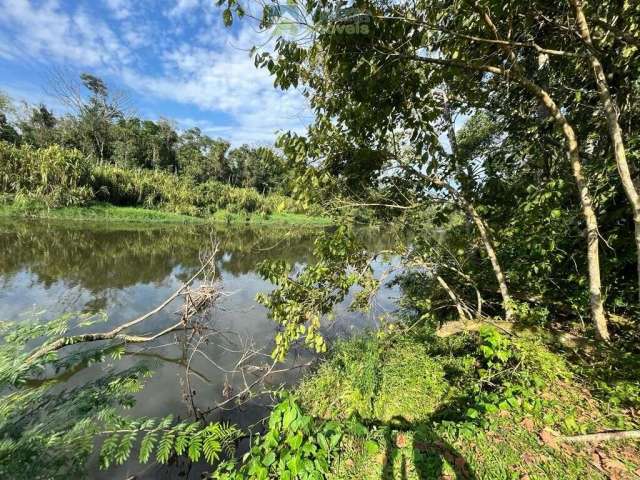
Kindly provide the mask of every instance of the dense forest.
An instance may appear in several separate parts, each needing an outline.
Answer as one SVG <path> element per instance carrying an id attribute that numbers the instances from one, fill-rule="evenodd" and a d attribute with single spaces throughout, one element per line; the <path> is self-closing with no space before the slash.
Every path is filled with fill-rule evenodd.
<path id="1" fill-rule="evenodd" d="M 48 207 L 84 205 L 97 201 L 116 205 L 139 206 L 204 217 L 220 209 L 246 213 L 260 212 L 269 214 L 275 211 L 301 212 L 305 209 L 286 198 L 290 179 L 283 159 L 274 148 L 243 146 L 231 148 L 230 143 L 221 139 L 212 139 L 196 127 L 179 132 L 171 121 L 164 119 L 156 121 L 139 119 L 128 111 L 126 97 L 121 93 L 112 93 L 102 79 L 89 74 L 82 74 L 77 82 L 59 75 L 55 77 L 57 100 L 69 110 L 60 118 L 44 105 L 15 105 L 8 96 L 0 94 L 0 151 L 2 161 L 2 191 L 6 203 L 15 204 L 18 195 L 18 203 L 43 203 Z M 279 194 L 267 199 L 267 194 Z"/>
<path id="2" fill-rule="evenodd" d="M 186 179 L 185 193 L 158 201 L 176 211 L 196 214 L 217 201 L 222 188 L 250 188 L 284 202 L 282 209 L 330 216 L 335 225 L 315 233 L 313 257 L 302 264 L 280 256 L 261 261 L 256 271 L 274 287 L 256 298 L 275 325 L 270 362 L 254 369 L 265 373 L 213 406 L 186 389 L 192 415 L 187 419 L 128 416 L 121 407 L 132 406 L 148 371 L 131 369 L 86 386 L 72 399 L 52 396 L 44 386 L 24 387 L 51 369 L 69 368 L 78 352 L 67 347 L 99 341 L 93 362 L 158 337 L 139 337 L 126 331 L 140 319 L 106 332 L 76 330 L 88 318 L 66 316 L 49 323 L 3 323 L 4 342 L 0 347 L 0 381 L 8 391 L 0 417 L 0 473 L 60 478 L 83 470 L 98 438 L 102 467 L 111 468 L 137 455 L 140 462 L 205 464 L 208 479 L 430 479 L 637 478 L 640 474 L 640 329 L 640 3 L 629 1 L 396 1 L 373 0 L 266 3 L 255 12 L 239 0 L 220 0 L 221 15 L 228 28 L 258 18 L 260 30 L 271 31 L 286 19 L 296 26 L 252 52 L 255 65 L 270 72 L 276 88 L 301 90 L 315 116 L 304 134 L 281 134 L 274 149 L 230 146 L 192 129 L 178 134 L 171 124 L 127 118 L 102 81 L 88 74 L 81 77 L 86 92 L 75 114 L 56 119 L 45 107 L 33 108 L 27 119 L 12 123 L 3 115 L 0 151 L 3 191 L 13 200 L 38 188 L 40 180 L 23 184 L 25 165 L 43 151 L 91 159 L 93 184 L 75 180 L 70 190 L 88 188 L 91 198 L 116 203 L 114 193 L 127 182 L 113 171 L 149 171 Z M 256 387 L 301 349 L 317 356 L 300 383 L 283 388 L 264 387 L 272 401 L 270 415 L 247 431 L 210 415 L 250 400 Z M 351 310 L 375 316 L 377 295 L 384 287 L 398 288 L 397 309 L 377 317 L 378 327 L 341 340 L 330 337 L 330 328 L 338 307 L 349 301 Z M 157 335 L 178 331 L 204 338 L 201 313 L 220 299 L 214 284 L 188 301 L 181 322 Z M 364 241 L 356 222 L 393 237 L 391 246 Z M 70 405 L 79 421 L 72 426 L 59 413 Z M 207 272 L 216 257 L 215 247 L 196 275 Z M 51 423 L 41 419 L 46 412 L 54 412 Z M 47 462 L 32 464 L 45 451 Z M 42 199 L 59 194 L 43 189 Z"/>

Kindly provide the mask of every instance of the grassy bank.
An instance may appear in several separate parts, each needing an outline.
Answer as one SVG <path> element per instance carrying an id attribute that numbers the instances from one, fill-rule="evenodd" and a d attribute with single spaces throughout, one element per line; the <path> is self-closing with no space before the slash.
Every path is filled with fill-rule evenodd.
<path id="1" fill-rule="evenodd" d="M 48 208 L 34 204 L 24 205 L 10 204 L 0 206 L 0 217 L 14 217 L 82 221 L 146 223 L 177 223 L 204 224 L 213 222 L 218 223 L 264 225 L 298 225 L 317 226 L 328 225 L 332 222 L 328 218 L 292 213 L 276 213 L 267 215 L 260 213 L 235 213 L 224 210 L 220 210 L 209 216 L 203 217 L 192 216 L 158 210 L 154 210 L 136 207 L 120 207 L 104 203 L 77 207 Z"/>
<path id="2" fill-rule="evenodd" d="M 582 383 L 561 356 L 550 352 L 545 346 L 530 338 L 509 338 L 492 329 L 480 334 L 460 334 L 444 339 L 418 333 L 367 336 L 340 343 L 316 372 L 306 378 L 295 393 L 300 406 L 310 417 L 347 425 L 328 478 L 345 479 L 521 479 L 636 478 L 640 467 L 640 444 L 631 440 L 592 444 L 566 442 L 563 437 L 601 431 L 637 428 L 637 419 L 615 404 L 596 397 L 588 387 L 593 381 Z"/>

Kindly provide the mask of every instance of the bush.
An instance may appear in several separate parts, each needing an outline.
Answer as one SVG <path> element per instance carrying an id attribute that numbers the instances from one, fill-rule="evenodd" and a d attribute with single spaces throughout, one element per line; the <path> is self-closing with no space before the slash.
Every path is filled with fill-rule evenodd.
<path id="1" fill-rule="evenodd" d="M 173 174 L 166 171 L 134 168 L 112 165 L 96 165 L 78 151 L 55 146 L 40 149 L 25 145 L 19 147 L 0 141 L 0 193 L 13 202 L 19 201 L 25 204 L 33 204 L 34 200 L 43 203 L 50 208 L 85 204 L 93 200 L 105 202 L 118 206 L 135 206 L 194 216 L 212 215 L 217 209 L 225 209 L 232 213 L 257 213 L 269 215 L 275 212 L 285 212 L 300 213 L 306 211 L 299 203 L 290 198 L 279 195 L 263 196 L 254 189 L 233 187 L 213 180 L 195 185 L 190 178 Z"/>
<path id="2" fill-rule="evenodd" d="M 142 206 L 146 208 L 160 208 L 180 213 L 187 211 L 197 212 L 197 208 L 194 204 L 193 200 L 195 196 L 192 184 L 187 180 L 166 172 L 154 170 L 131 169 L 109 165 L 104 166 L 96 166 L 93 171 L 93 188 L 97 199 L 109 202 L 115 205 L 136 206 Z"/>
<path id="3" fill-rule="evenodd" d="M 417 339 L 405 338 L 390 342 L 369 336 L 340 342 L 333 351 L 332 359 L 323 364 L 315 374 L 305 379 L 298 390 L 301 402 L 312 414 L 323 418 L 346 419 L 354 415 L 369 421 L 386 422 L 401 419 L 407 421 L 423 420 L 432 415 L 440 404 L 446 389 L 444 370 L 436 358 L 430 356 L 425 346 Z"/>
<path id="4" fill-rule="evenodd" d="M 55 207 L 77 205 L 82 205 L 92 199 L 93 195 L 89 185 L 91 169 L 89 160 L 76 149 L 64 149 L 56 145 L 40 149 L 25 145 L 19 147 L 0 141 L 0 188 L 3 193 L 25 198 L 40 200 L 48 207 Z"/>

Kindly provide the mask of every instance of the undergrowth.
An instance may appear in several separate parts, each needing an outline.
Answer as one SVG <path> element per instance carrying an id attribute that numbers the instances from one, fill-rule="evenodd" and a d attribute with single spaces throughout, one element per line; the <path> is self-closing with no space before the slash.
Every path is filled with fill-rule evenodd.
<path id="1" fill-rule="evenodd" d="M 491 479 L 514 478 L 601 478 L 612 476 L 631 478 L 640 466 L 639 445 L 626 441 L 597 446 L 569 444 L 562 441 L 562 436 L 638 427 L 629 412 L 593 397 L 562 356 L 553 353 L 539 341 L 524 335 L 510 336 L 492 328 L 484 328 L 478 333 L 465 333 L 442 338 L 420 331 L 388 335 L 381 333 L 339 342 L 327 360 L 302 382 L 296 392 L 302 407 L 312 415 L 331 421 L 345 422 L 355 418 L 364 424 L 366 433 L 359 436 L 345 433 L 330 478 L 374 479 L 465 478 Z"/>

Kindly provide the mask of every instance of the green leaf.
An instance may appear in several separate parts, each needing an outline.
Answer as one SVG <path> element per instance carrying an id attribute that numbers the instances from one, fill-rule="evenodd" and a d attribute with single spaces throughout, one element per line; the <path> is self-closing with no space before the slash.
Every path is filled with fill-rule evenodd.
<path id="1" fill-rule="evenodd" d="M 287 444 L 289 445 L 291 449 L 295 451 L 299 449 L 301 445 L 303 440 L 303 436 L 301 432 L 299 432 L 294 435 L 288 436 L 286 439 Z"/>
<path id="2" fill-rule="evenodd" d="M 153 450 L 155 443 L 157 439 L 157 434 L 154 432 L 149 432 L 143 439 L 140 444 L 139 459 L 140 463 L 144 463 L 148 462 L 150 456 Z"/>
<path id="3" fill-rule="evenodd" d="M 274 451 L 269 451 L 263 458 L 262 460 L 262 464 L 267 467 L 271 466 L 275 461 L 276 459 L 276 455 Z"/>
<path id="4" fill-rule="evenodd" d="M 378 443 L 372 440 L 367 440 L 364 445 L 364 448 L 367 453 L 367 454 L 372 455 L 377 454 L 379 450 L 379 446 Z"/>

